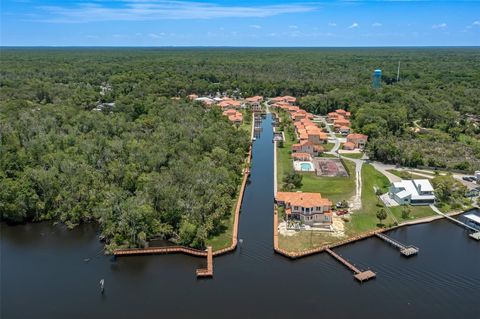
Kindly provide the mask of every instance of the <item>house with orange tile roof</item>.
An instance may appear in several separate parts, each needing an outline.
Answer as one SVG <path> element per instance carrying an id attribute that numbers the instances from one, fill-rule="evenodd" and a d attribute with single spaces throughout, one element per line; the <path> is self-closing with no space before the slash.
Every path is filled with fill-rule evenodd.
<path id="1" fill-rule="evenodd" d="M 338 109 L 334 112 L 341 116 L 345 118 L 349 118 L 351 115 L 351 113 L 346 111 L 343 109 Z"/>
<path id="2" fill-rule="evenodd" d="M 292 153 L 291 155 L 293 159 L 293 160 L 300 161 L 310 161 L 312 160 L 312 156 L 308 153 L 304 153 L 298 152 L 300 153 Z"/>
<path id="3" fill-rule="evenodd" d="M 275 196 L 275 200 L 277 204 L 285 207 L 287 219 L 297 219 L 307 224 L 319 224 L 332 225 L 332 218 L 333 214 L 331 210 L 332 202 L 326 198 L 322 198 L 321 193 L 295 192 L 277 192 Z"/>
<path id="4" fill-rule="evenodd" d="M 228 109 L 223 112 L 223 115 L 227 116 L 230 122 L 234 123 L 235 124 L 241 124 L 243 121 L 243 114 L 234 109 Z"/>
<path id="5" fill-rule="evenodd" d="M 355 148 L 355 144 L 351 142 L 347 142 L 343 144 L 343 149 L 346 150 L 354 150 Z"/>
<path id="6" fill-rule="evenodd" d="M 292 152 L 295 153 L 307 153 L 311 155 L 312 156 L 317 156 L 322 152 L 324 151 L 324 148 L 311 142 L 311 141 L 306 140 L 302 140 L 298 143 L 292 145 Z"/>
<path id="7" fill-rule="evenodd" d="M 365 146 L 367 142 L 368 138 L 368 136 L 363 134 L 354 133 L 352 134 L 347 135 L 347 143 L 353 143 L 355 147 L 356 148 L 363 149 Z"/>
<path id="8" fill-rule="evenodd" d="M 238 108 L 241 106 L 241 102 L 233 100 L 234 99 L 227 98 L 217 104 L 223 109 L 232 108 Z"/>
<path id="9" fill-rule="evenodd" d="M 263 97 L 261 96 L 253 96 L 245 99 L 246 104 L 250 106 L 253 112 L 260 112 L 261 110 L 261 104 L 263 101 Z"/>
<path id="10" fill-rule="evenodd" d="M 339 128 L 339 132 L 344 135 L 346 135 L 350 133 L 350 128 L 347 126 L 342 126 Z"/>
<path id="11" fill-rule="evenodd" d="M 287 103 L 291 105 L 292 105 L 296 102 L 296 98 L 291 96 L 281 96 L 270 99 L 272 100 L 270 101 L 274 103 L 281 102 Z"/>
<path id="12" fill-rule="evenodd" d="M 328 122 L 332 122 L 337 119 L 340 115 L 338 113 L 334 112 L 331 112 L 327 114 L 327 120 Z"/>

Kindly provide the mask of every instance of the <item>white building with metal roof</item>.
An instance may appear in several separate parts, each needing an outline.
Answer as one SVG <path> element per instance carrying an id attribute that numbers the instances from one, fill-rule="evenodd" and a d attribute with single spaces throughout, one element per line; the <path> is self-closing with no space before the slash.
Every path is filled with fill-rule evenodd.
<path id="1" fill-rule="evenodd" d="M 435 199 L 434 190 L 429 180 L 427 179 L 417 179 L 415 180 L 403 180 L 399 182 L 395 182 L 390 186 L 389 191 L 389 196 L 399 204 L 402 205 L 429 205 L 435 203 Z"/>

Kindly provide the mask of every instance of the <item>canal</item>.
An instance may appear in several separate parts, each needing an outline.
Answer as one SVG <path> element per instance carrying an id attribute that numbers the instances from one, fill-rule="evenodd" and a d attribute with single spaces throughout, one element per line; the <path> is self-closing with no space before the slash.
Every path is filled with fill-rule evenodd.
<path id="1" fill-rule="evenodd" d="M 214 277 L 210 280 L 196 280 L 195 269 L 206 264 L 204 259 L 180 255 L 138 256 L 113 259 L 103 255 L 96 227 L 89 224 L 69 231 L 60 226 L 44 223 L 15 226 L 1 225 L 1 314 L 1 319 L 22 318 L 201 318 L 296 318 L 333 316 L 337 319 L 346 318 L 478 318 L 480 310 L 480 244 L 468 237 L 464 230 L 448 221 L 441 221 L 402 228 L 388 233 L 391 237 L 420 247 L 419 255 L 406 260 L 398 251 L 375 237 L 336 249 L 341 254 L 362 268 L 372 268 L 377 274 L 377 279 L 361 284 L 355 281 L 351 273 L 326 253 L 294 261 L 274 254 L 272 245 L 273 173 L 273 151 L 271 118 L 268 114 L 263 123 L 261 136 L 254 142 L 250 183 L 246 189 L 240 217 L 239 237 L 243 242 L 235 252 L 214 259 Z M 105 278 L 105 295 L 99 293 L 99 281 Z"/>

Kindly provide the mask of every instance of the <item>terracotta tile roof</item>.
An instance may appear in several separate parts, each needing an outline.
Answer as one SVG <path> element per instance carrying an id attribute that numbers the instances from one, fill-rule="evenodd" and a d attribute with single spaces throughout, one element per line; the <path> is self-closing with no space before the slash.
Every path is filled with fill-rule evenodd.
<path id="1" fill-rule="evenodd" d="M 368 136 L 363 134 L 355 133 L 351 133 L 353 134 L 348 134 L 347 136 L 347 140 L 367 140 L 368 138 Z"/>
<path id="2" fill-rule="evenodd" d="M 295 158 L 299 158 L 303 159 L 307 158 L 310 159 L 311 157 L 312 156 L 308 153 L 300 152 L 296 152 L 298 153 L 292 153 L 291 156 Z"/>
<path id="3" fill-rule="evenodd" d="M 248 102 L 259 102 L 263 100 L 263 97 L 261 96 L 251 96 L 253 97 L 249 97 L 245 99 Z"/>
<path id="4" fill-rule="evenodd" d="M 347 113 L 345 110 L 341 109 L 337 109 L 335 112 L 339 114 L 344 115 Z"/>
<path id="5" fill-rule="evenodd" d="M 326 198 L 322 198 L 320 193 L 296 192 L 277 192 L 275 198 L 277 201 L 281 201 L 286 203 L 292 206 L 309 207 L 327 206 L 331 206 L 332 202 Z"/>
<path id="6" fill-rule="evenodd" d="M 351 142 L 346 142 L 345 144 L 344 142 L 343 148 L 346 149 L 353 149 L 355 148 L 355 144 Z"/>

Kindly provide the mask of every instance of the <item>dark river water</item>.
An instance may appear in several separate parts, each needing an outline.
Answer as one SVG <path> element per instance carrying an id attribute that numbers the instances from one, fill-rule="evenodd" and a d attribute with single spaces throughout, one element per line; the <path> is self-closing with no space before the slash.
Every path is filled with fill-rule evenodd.
<path id="1" fill-rule="evenodd" d="M 319 318 L 451 318 L 480 319 L 480 243 L 469 238 L 463 229 L 447 221 L 441 221 L 402 228 L 388 233 L 392 237 L 420 247 L 419 255 L 408 259 L 401 257 L 398 251 L 376 237 L 335 249 L 360 267 L 370 268 L 377 272 L 377 279 L 361 284 L 355 281 L 350 271 L 325 253 L 294 261 L 274 254 L 272 245 L 273 201 L 273 152 L 271 120 L 269 115 L 263 123 L 263 132 L 254 144 L 251 182 L 246 189 L 240 220 L 239 236 L 244 243 L 233 253 L 214 259 L 214 278 L 209 280 L 196 280 L 195 269 L 206 264 L 204 259 L 180 255 L 167 255 L 128 257 L 114 259 L 103 255 L 96 228 L 90 224 L 71 231 L 46 223 L 11 226 L 1 225 L 1 318 L 50 318 Z M 105 295 L 99 293 L 99 281 L 105 278 Z"/>

